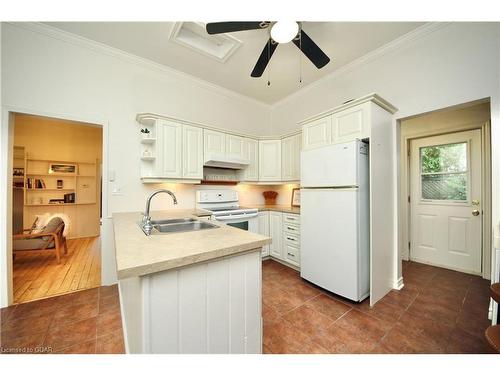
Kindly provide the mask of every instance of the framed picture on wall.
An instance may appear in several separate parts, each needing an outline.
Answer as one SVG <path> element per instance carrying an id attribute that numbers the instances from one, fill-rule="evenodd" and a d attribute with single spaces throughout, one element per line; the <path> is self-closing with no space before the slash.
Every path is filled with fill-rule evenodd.
<path id="1" fill-rule="evenodd" d="M 54 163 L 50 163 L 49 168 L 49 174 L 62 174 L 75 175 L 77 172 L 77 165 L 75 164 L 70 164 Z"/>
<path id="2" fill-rule="evenodd" d="M 292 194 L 291 205 L 293 207 L 300 207 L 300 188 L 295 188 L 292 190 Z"/>

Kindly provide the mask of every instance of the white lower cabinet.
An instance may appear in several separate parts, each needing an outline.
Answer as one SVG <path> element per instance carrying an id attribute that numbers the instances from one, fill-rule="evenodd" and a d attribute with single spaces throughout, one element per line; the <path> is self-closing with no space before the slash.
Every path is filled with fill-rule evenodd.
<path id="1" fill-rule="evenodd" d="M 282 213 L 278 212 L 270 211 L 269 214 L 269 225 L 270 231 L 269 235 L 272 239 L 272 243 L 270 245 L 270 255 L 273 257 L 284 260 L 283 254 L 282 237 L 283 230 L 282 229 Z"/>
<path id="2" fill-rule="evenodd" d="M 264 211 L 259 213 L 259 233 L 271 237 L 272 243 L 263 249 L 262 256 L 270 256 L 298 267 L 300 266 L 300 216 L 296 214 L 283 213 L 272 211 Z"/>
<path id="3" fill-rule="evenodd" d="M 258 216 L 259 234 L 266 235 L 264 236 L 269 236 L 270 234 L 269 219 L 269 213 L 266 211 L 262 212 L 259 212 Z M 265 245 L 262 249 L 262 255 L 263 257 L 271 255 L 270 254 L 270 245 Z"/>

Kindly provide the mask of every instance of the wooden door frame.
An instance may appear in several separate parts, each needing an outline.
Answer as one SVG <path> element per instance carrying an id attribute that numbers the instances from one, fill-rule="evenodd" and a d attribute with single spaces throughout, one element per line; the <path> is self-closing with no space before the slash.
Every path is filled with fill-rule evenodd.
<path id="1" fill-rule="evenodd" d="M 482 199 L 483 219 L 481 233 L 482 242 L 481 251 L 481 274 L 484 279 L 491 279 L 491 273 L 492 240 L 491 223 L 492 208 L 491 195 L 491 131 L 490 120 L 483 123 L 476 122 L 448 129 L 444 132 L 441 130 L 423 132 L 404 137 L 401 143 L 403 155 L 407 155 L 405 159 L 406 163 L 405 168 L 406 176 L 400 172 L 401 202 L 405 201 L 405 204 L 400 205 L 402 225 L 401 226 L 401 244 L 409 244 L 411 236 L 411 206 L 407 199 L 410 195 L 411 191 L 411 164 L 409 152 L 410 148 L 410 143 L 412 140 L 429 137 L 456 133 L 477 129 L 481 130 L 481 153 L 482 175 L 481 191 Z M 408 257 L 404 260 L 409 260 L 411 249 L 408 248 Z"/>
<path id="2" fill-rule="evenodd" d="M 109 123 L 106 119 L 94 117 L 77 115 L 45 112 L 40 110 L 6 105 L 2 106 L 0 136 L 0 160 L 1 164 L 0 173 L 0 307 L 5 307 L 13 304 L 13 279 L 12 256 L 12 176 L 11 169 L 13 162 L 14 114 L 22 114 L 53 118 L 99 126 L 102 128 L 102 164 L 101 177 L 103 182 L 101 193 L 102 215 L 103 220 L 109 216 L 108 201 L 108 192 L 109 134 Z M 106 286 L 113 277 L 107 274 L 104 265 L 107 260 L 107 255 L 103 248 L 104 244 L 107 243 L 106 233 L 101 225 L 101 284 Z"/>

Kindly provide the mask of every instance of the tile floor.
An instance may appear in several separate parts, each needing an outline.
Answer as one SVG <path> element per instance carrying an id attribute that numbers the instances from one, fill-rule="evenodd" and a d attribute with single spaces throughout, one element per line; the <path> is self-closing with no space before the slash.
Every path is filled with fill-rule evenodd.
<path id="1" fill-rule="evenodd" d="M 489 353 L 488 347 L 484 337 L 484 330 L 491 323 L 487 318 L 489 299 L 489 282 L 474 276 L 416 263 L 404 262 L 403 271 L 405 287 L 400 291 L 392 291 L 371 309 L 367 300 L 361 303 L 354 303 L 318 288 L 302 279 L 297 272 L 272 260 L 263 262 L 263 295 L 264 353 L 477 353 Z"/>
<path id="2" fill-rule="evenodd" d="M 302 279 L 297 272 L 272 260 L 263 261 L 263 293 L 264 353 L 485 353 L 489 352 L 484 336 L 484 330 L 490 323 L 487 319 L 489 282 L 477 277 L 416 263 L 403 262 L 405 288 L 401 291 L 392 291 L 371 309 L 366 301 L 356 304 L 320 289 Z M 46 350 L 53 353 L 124 353 L 124 347 L 118 298 L 116 286 L 96 288 L 1 309 L 1 353 L 11 352 L 20 347 L 22 352 Z"/>
<path id="3" fill-rule="evenodd" d="M 83 353 L 87 354 L 98 353 L 124 353 L 124 348 L 117 285 L 108 287 L 93 288 L 73 293 L 12 306 L 1 310 L 0 340 L 1 354 L 18 352 L 25 353 Z"/>

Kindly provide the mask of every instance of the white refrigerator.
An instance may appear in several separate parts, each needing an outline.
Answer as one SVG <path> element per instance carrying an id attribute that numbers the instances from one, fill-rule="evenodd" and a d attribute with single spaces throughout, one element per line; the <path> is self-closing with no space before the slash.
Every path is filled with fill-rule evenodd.
<path id="1" fill-rule="evenodd" d="M 356 141 L 303 151 L 301 157 L 301 277 L 329 291 L 354 301 L 361 301 L 369 296 L 370 278 L 369 188 L 369 174 L 368 145 L 356 139 Z"/>

